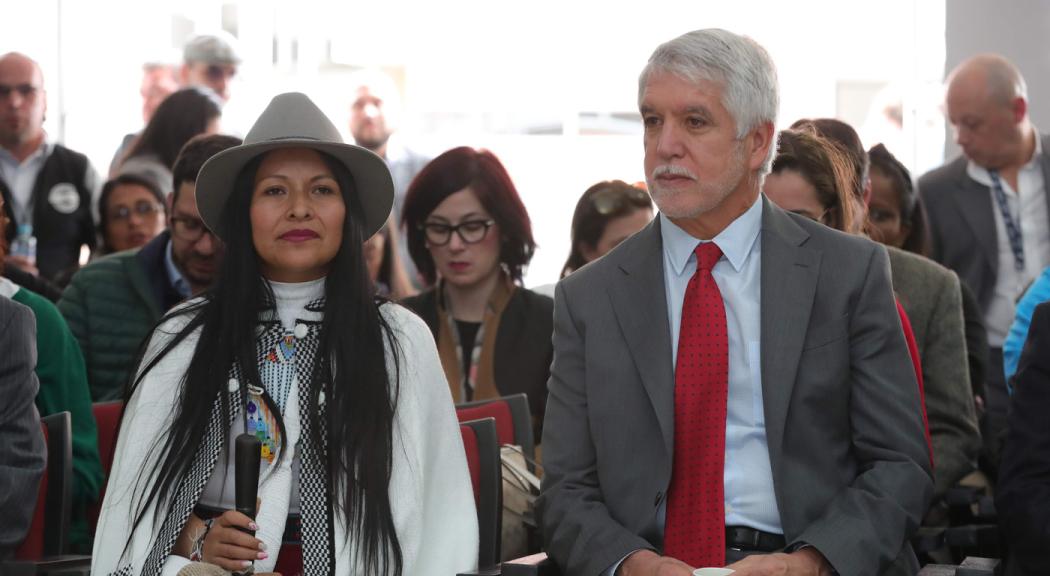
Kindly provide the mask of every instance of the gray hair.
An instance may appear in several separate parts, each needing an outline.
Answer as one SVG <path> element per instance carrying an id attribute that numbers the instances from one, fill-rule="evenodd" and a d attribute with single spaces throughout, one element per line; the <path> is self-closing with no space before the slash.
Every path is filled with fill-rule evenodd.
<path id="1" fill-rule="evenodd" d="M 659 46 L 654 52 L 639 77 L 638 97 L 640 102 L 650 77 L 655 73 L 668 72 L 694 83 L 704 80 L 721 84 L 724 88 L 722 103 L 737 123 L 737 139 L 742 138 L 762 123 L 769 122 L 775 125 L 779 104 L 779 91 L 775 65 L 766 50 L 751 38 L 720 29 L 704 29 L 686 33 Z M 776 147 L 771 144 L 767 158 L 760 170 L 760 174 L 768 174 Z"/>

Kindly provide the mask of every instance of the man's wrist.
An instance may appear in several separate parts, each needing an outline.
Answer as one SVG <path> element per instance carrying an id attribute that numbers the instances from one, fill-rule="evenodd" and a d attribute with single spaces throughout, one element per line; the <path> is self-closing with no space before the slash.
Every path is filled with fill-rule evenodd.
<path id="1" fill-rule="evenodd" d="M 788 554 L 795 561 L 803 562 L 806 571 L 799 572 L 805 574 L 815 574 L 819 576 L 834 576 L 836 573 L 830 564 L 821 552 L 811 545 L 805 545 Z"/>
<path id="2" fill-rule="evenodd" d="M 632 572 L 637 572 L 636 568 L 643 566 L 647 563 L 654 560 L 660 556 L 651 550 L 645 549 L 641 549 L 630 554 L 620 563 L 619 568 L 615 571 L 615 576 L 631 576 Z"/>

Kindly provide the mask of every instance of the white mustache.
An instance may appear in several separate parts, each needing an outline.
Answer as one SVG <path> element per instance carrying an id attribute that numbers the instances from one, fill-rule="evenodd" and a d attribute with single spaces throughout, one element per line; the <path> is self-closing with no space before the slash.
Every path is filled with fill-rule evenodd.
<path id="1" fill-rule="evenodd" d="M 697 180 L 697 177 L 689 170 L 683 166 L 673 165 L 660 165 L 653 169 L 651 179 L 654 180 L 662 176 L 668 175 L 673 176 L 681 176 L 689 178 L 693 180 Z"/>

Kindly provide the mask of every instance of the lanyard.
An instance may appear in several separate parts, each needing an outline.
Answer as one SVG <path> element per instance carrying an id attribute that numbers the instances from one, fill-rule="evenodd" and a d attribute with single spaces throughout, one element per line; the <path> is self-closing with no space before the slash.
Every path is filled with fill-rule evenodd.
<path id="1" fill-rule="evenodd" d="M 482 323 L 479 327 L 475 337 L 474 344 L 471 354 L 470 368 L 463 375 L 463 380 L 461 384 L 461 398 L 465 401 L 471 400 L 476 389 L 478 368 L 480 363 L 485 324 L 491 315 L 491 307 L 487 306 Z M 463 357 L 463 351 L 458 329 L 454 319 L 450 301 L 442 289 L 442 295 L 448 326 L 455 346 L 457 362 L 461 362 Z"/>
<path id="2" fill-rule="evenodd" d="M 1011 249 L 1013 253 L 1016 271 L 1025 271 L 1025 259 L 1020 218 L 1015 218 L 1009 208 L 1000 177 L 997 170 L 987 170 L 993 184 L 992 188 L 999 210 L 1004 222 Z"/>

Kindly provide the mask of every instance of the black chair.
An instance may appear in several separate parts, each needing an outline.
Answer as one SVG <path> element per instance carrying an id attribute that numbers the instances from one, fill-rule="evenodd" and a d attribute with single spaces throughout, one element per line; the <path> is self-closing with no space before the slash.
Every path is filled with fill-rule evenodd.
<path id="1" fill-rule="evenodd" d="M 953 565 L 929 564 L 923 567 L 917 576 L 995 576 L 999 570 L 1000 566 L 1000 560 L 987 558 L 975 557 L 967 557 L 959 566 Z"/>
<path id="2" fill-rule="evenodd" d="M 500 453 L 500 446 L 497 436 L 495 419 L 490 417 L 460 423 L 461 431 L 477 507 L 479 535 L 479 551 L 478 566 L 483 570 L 497 569 L 500 559 L 500 542 L 502 518 L 502 483 Z"/>
<path id="3" fill-rule="evenodd" d="M 14 562 L 0 562 L 0 574 L 33 574 L 40 576 L 51 574 L 76 575 L 88 575 L 90 567 L 90 556 L 68 555 L 68 537 L 72 504 L 72 438 L 71 415 L 67 410 L 42 418 L 41 423 L 46 442 L 48 462 L 41 485 L 37 506 L 38 510 L 26 538 L 16 551 Z"/>
<path id="4" fill-rule="evenodd" d="M 16 552 L 15 557 L 21 560 L 37 561 L 44 557 L 64 554 L 67 550 L 67 537 L 69 530 L 71 510 L 72 470 L 72 440 L 71 417 L 67 410 L 42 418 L 41 423 L 47 450 L 47 466 L 41 481 L 41 488 L 33 521 L 23 542 Z"/>

